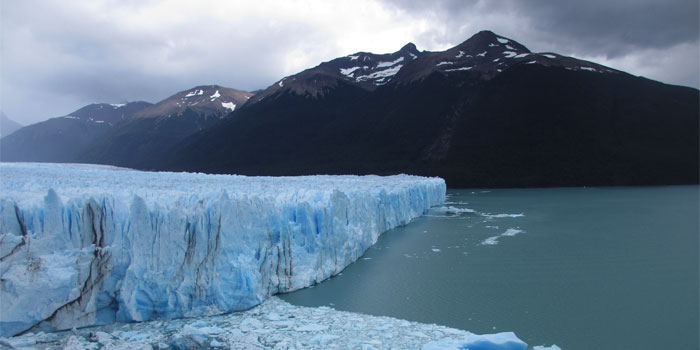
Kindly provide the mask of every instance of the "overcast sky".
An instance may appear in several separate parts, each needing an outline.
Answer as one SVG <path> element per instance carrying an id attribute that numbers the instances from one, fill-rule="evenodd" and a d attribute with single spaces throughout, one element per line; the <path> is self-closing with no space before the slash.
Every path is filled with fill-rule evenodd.
<path id="1" fill-rule="evenodd" d="M 443 50 L 456 45 L 481 30 L 488 29 L 519 42 L 535 52 L 550 51 L 586 59 L 667 83 L 698 87 L 700 78 L 699 0 L 591 0 L 581 1 L 519 0 L 479 1 L 457 0 L 403 0 L 263 1 L 57 0 L 0 0 L 0 108 L 11 118 L 25 125 L 69 113 L 87 104 L 97 102 L 117 103 L 140 100 L 156 102 L 182 90 L 199 85 L 215 84 L 246 90 L 265 88 L 281 78 L 331 59 L 359 51 L 383 53 L 396 51 L 409 41 L 415 43 L 419 50 Z"/>

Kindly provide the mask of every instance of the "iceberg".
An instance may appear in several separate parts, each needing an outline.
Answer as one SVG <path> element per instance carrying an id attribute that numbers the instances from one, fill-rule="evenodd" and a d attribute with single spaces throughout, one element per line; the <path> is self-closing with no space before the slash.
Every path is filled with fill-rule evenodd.
<path id="1" fill-rule="evenodd" d="M 0 336 L 11 336 L 28 332 L 50 331 L 113 323 L 211 315 L 250 309 L 276 293 L 292 291 L 312 285 L 339 273 L 375 243 L 380 234 L 423 214 L 432 206 L 445 203 L 445 183 L 442 179 L 402 175 L 382 177 L 372 176 L 251 177 L 231 175 L 144 172 L 105 166 L 64 164 L 0 163 Z"/>
<path id="2" fill-rule="evenodd" d="M 480 335 L 467 332 L 468 334 L 461 339 L 457 339 L 447 338 L 428 343 L 423 348 L 423 350 L 459 350 L 463 349 L 476 350 L 526 350 L 527 344 L 521 340 L 512 332 L 505 332 L 493 334 L 486 334 Z"/>

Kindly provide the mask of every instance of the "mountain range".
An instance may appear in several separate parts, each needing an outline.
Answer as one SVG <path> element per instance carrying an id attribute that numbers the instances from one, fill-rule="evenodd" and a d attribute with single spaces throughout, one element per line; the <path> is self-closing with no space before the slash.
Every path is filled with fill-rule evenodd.
<path id="1" fill-rule="evenodd" d="M 258 94 L 238 111 L 218 125 L 189 137 L 166 157 L 153 160 L 159 169 L 264 175 L 296 175 L 322 173 L 392 174 L 400 172 L 444 177 L 450 187 L 506 187 L 671 184 L 698 182 L 698 89 L 673 86 L 635 76 L 594 63 L 552 53 L 533 53 L 518 42 L 485 30 L 455 47 L 442 52 L 420 52 L 410 43 L 394 54 L 377 55 L 361 52 L 336 59 L 283 79 Z"/>
<path id="2" fill-rule="evenodd" d="M 86 163 L 111 164 L 126 167 L 144 169 L 153 169 L 153 160 L 166 157 L 170 149 L 190 135 L 214 125 L 231 112 L 248 101 L 253 94 L 249 92 L 213 85 L 195 87 L 191 89 L 179 92 L 156 104 L 140 110 L 101 137 L 95 139 L 75 157 L 74 161 Z"/>
<path id="3" fill-rule="evenodd" d="M 21 128 L 10 135 L 0 139 L 0 161 L 60 162 L 73 162 L 78 153 L 96 138 L 102 136 L 116 124 L 126 119 L 136 112 L 151 105 L 150 103 L 141 101 L 122 104 L 95 103 L 81 108 L 67 115 L 53 118 Z"/>
<path id="4" fill-rule="evenodd" d="M 389 55 L 361 52 L 334 59 L 280 80 L 256 94 L 217 86 L 201 86 L 178 93 L 154 105 L 144 104 L 105 130 L 70 144 L 63 152 L 53 145 L 51 156 L 33 160 L 20 149 L 49 140 L 61 140 L 55 135 L 62 127 L 46 125 L 45 136 L 19 131 L 0 140 L 1 160 L 71 161 L 110 164 L 150 170 L 193 171 L 252 175 L 357 174 L 383 174 L 406 173 L 444 177 L 450 187 L 506 187 L 669 184 L 698 183 L 698 142 L 700 94 L 697 89 L 664 84 L 587 61 L 550 52 L 534 53 L 516 41 L 485 30 L 454 47 L 440 52 L 419 51 L 412 42 Z"/>

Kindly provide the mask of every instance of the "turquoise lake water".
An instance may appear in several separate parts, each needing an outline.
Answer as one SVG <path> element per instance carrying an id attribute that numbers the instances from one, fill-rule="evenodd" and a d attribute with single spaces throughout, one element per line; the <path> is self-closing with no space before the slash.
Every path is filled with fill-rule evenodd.
<path id="1" fill-rule="evenodd" d="M 330 306 L 336 309 L 444 325 L 480 333 L 512 331 L 531 346 L 556 344 L 565 350 L 616 349 L 699 349 L 699 343 L 699 190 L 700 186 L 672 186 L 664 187 L 563 188 L 541 189 L 449 190 L 445 207 L 431 209 L 429 213 L 405 226 L 386 232 L 364 256 L 337 276 L 316 286 L 280 296 L 286 301 L 303 306 Z"/>

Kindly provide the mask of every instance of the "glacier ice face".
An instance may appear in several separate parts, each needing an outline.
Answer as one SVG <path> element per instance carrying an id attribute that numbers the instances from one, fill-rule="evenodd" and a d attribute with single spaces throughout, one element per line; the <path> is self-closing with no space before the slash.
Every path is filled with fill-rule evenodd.
<path id="1" fill-rule="evenodd" d="M 306 287 L 336 274 L 356 260 L 374 243 L 382 232 L 407 222 L 423 213 L 430 207 L 445 202 L 445 182 L 441 179 L 401 175 L 386 177 L 370 176 L 249 177 L 245 176 L 142 172 L 104 166 L 14 163 L 0 165 L 0 310 L 0 337 L 29 331 L 65 329 L 121 321 L 132 321 L 195 316 L 249 309 L 274 294 Z"/>

